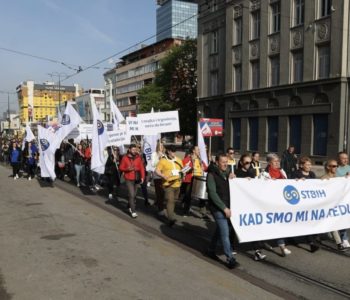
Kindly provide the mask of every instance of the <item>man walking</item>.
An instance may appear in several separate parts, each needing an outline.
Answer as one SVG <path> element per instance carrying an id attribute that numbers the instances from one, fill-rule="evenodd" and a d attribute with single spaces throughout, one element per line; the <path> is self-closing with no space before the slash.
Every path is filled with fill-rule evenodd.
<path id="1" fill-rule="evenodd" d="M 220 238 L 227 261 L 227 266 L 232 269 L 237 266 L 237 262 L 232 253 L 233 252 L 229 236 L 230 232 L 229 227 L 229 219 L 231 216 L 230 204 L 229 179 L 231 173 L 228 167 L 228 159 L 225 154 L 221 154 L 216 157 L 216 164 L 211 164 L 208 170 L 207 181 L 207 189 L 211 211 L 216 223 L 216 229 L 211 241 L 208 253 L 210 257 L 216 257 L 215 251 L 219 237 Z"/>
<path id="2" fill-rule="evenodd" d="M 138 150 L 135 144 L 130 144 L 127 155 L 124 155 L 122 159 L 119 167 L 120 171 L 124 173 L 124 176 L 128 192 L 129 200 L 129 211 L 132 218 L 136 218 L 138 216 L 135 210 L 136 197 L 137 191 L 139 184 L 142 184 L 145 179 L 145 169 L 143 165 L 142 160 L 139 154 L 138 155 Z"/>

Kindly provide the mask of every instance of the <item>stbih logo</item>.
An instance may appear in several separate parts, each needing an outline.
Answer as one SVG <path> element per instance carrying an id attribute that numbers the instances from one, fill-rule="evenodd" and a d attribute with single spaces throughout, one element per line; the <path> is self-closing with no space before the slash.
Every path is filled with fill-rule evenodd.
<path id="1" fill-rule="evenodd" d="M 103 123 L 99 120 L 97 120 L 98 135 L 102 135 L 104 131 L 104 127 Z"/>
<path id="2" fill-rule="evenodd" d="M 283 195 L 285 199 L 289 204 L 294 205 L 298 204 L 300 200 L 300 196 L 298 190 L 294 187 L 290 185 L 289 185 L 285 187 L 283 191 Z"/>
<path id="3" fill-rule="evenodd" d="M 62 117 L 62 119 L 61 124 L 64 125 L 69 125 L 70 123 L 70 116 L 68 114 L 64 114 Z"/>
<path id="4" fill-rule="evenodd" d="M 40 139 L 40 143 L 42 151 L 45 151 L 50 147 L 50 143 L 45 139 Z"/>

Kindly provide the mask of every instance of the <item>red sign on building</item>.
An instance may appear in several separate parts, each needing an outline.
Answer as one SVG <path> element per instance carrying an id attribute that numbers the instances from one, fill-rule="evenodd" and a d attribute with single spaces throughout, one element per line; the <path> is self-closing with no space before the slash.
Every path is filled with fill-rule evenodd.
<path id="1" fill-rule="evenodd" d="M 219 136 L 223 136 L 223 119 L 216 119 L 206 118 L 202 118 L 198 121 L 200 121 L 200 126 L 202 133 L 204 137 Z"/>

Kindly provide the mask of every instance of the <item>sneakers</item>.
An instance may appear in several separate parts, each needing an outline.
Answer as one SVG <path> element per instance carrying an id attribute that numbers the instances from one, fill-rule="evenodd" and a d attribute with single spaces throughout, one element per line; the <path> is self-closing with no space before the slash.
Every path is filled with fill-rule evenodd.
<path id="1" fill-rule="evenodd" d="M 158 211 L 157 215 L 158 213 L 158 216 L 162 217 L 166 216 L 165 210 L 161 210 L 163 211 Z"/>
<path id="2" fill-rule="evenodd" d="M 17 173 L 14 177 L 14 181 L 15 180 L 19 179 L 19 177 Z"/>
<path id="3" fill-rule="evenodd" d="M 256 250 L 254 256 L 254 260 L 257 261 L 261 261 L 265 259 L 266 257 L 267 256 L 260 251 L 261 250 Z"/>
<path id="4" fill-rule="evenodd" d="M 138 217 L 137 213 L 131 210 L 131 208 L 129 208 L 129 212 L 132 218 L 137 218 Z"/>
<path id="5" fill-rule="evenodd" d="M 348 240 L 343 240 L 342 244 L 344 247 L 345 248 L 350 248 L 350 244 Z"/>
<path id="6" fill-rule="evenodd" d="M 281 253 L 283 257 L 284 257 L 291 254 L 292 252 L 290 250 L 283 246 L 280 246 Z"/>
<path id="7" fill-rule="evenodd" d="M 111 194 L 109 194 L 108 197 L 109 200 L 113 200 L 113 195 Z"/>
<path id="8" fill-rule="evenodd" d="M 228 259 L 227 262 L 227 266 L 229 269 L 233 269 L 238 266 L 238 264 L 235 258 L 231 257 L 233 258 Z"/>
<path id="9" fill-rule="evenodd" d="M 32 179 L 30 175 L 28 178 L 28 181 L 31 181 Z"/>
<path id="10" fill-rule="evenodd" d="M 80 187 L 80 185 L 81 184 L 77 183 L 77 187 Z"/>

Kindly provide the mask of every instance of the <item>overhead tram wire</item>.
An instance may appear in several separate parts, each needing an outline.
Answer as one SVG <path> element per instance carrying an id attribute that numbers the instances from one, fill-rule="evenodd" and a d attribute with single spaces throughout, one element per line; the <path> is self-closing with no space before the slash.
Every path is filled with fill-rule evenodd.
<path id="1" fill-rule="evenodd" d="M 199 12 L 173 25 L 166 28 L 158 33 L 151 36 L 128 47 L 106 58 L 102 59 L 99 61 L 83 69 L 79 72 L 74 73 L 68 76 L 64 79 L 61 81 L 64 81 L 77 75 L 83 72 L 93 68 L 100 64 L 109 60 L 123 53 L 136 47 L 141 44 L 150 40 L 156 37 L 160 34 L 164 32 L 188 21 L 195 17 L 197 17 L 204 11 L 199 11 Z M 217 10 L 226 9 L 226 7 L 225 6 Z M 206 9 L 210 9 L 210 8 L 207 4 L 202 4 L 207 6 L 208 8 Z M 108 70 L 113 69 L 112 67 Z"/>

